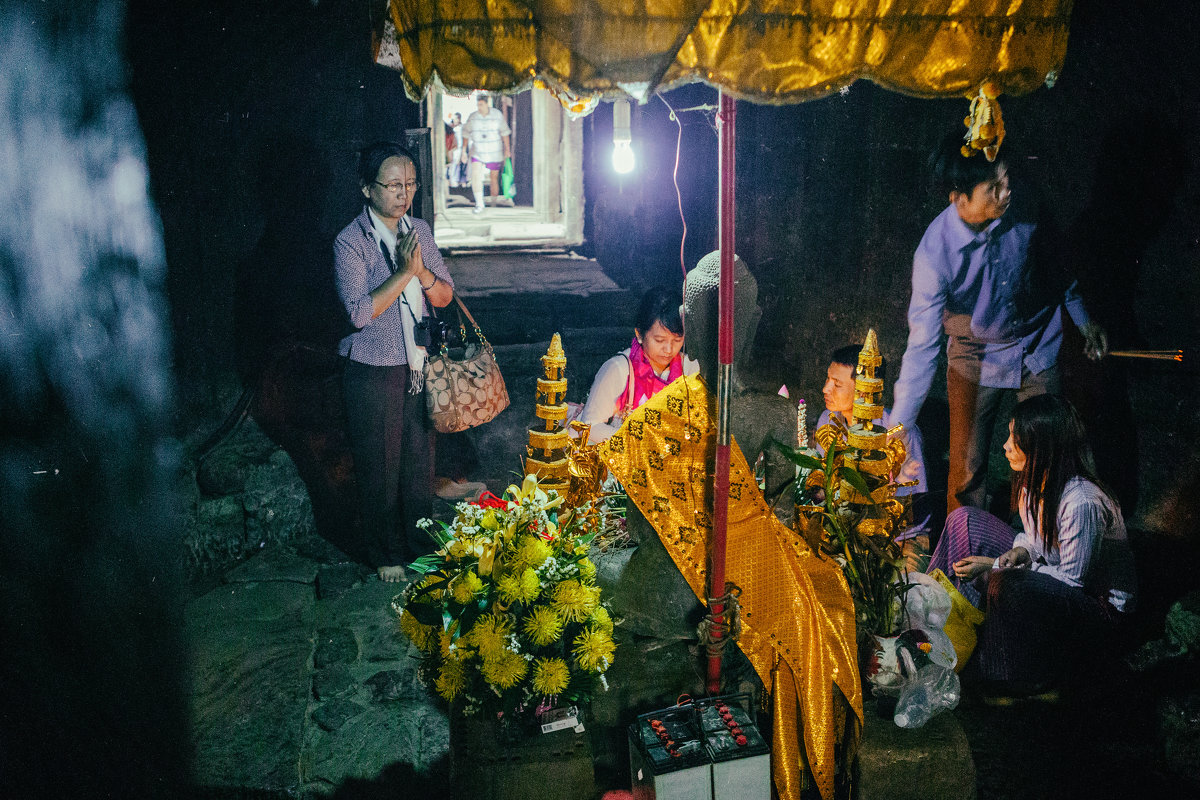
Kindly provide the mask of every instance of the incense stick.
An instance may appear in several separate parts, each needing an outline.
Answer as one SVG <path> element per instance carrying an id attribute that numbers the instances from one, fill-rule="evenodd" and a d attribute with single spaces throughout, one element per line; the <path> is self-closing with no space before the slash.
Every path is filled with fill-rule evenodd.
<path id="1" fill-rule="evenodd" d="M 1122 350 L 1120 351 L 1111 351 L 1107 354 L 1112 357 L 1127 358 L 1136 358 L 1156 360 L 1165 360 L 1183 362 L 1183 350 Z"/>

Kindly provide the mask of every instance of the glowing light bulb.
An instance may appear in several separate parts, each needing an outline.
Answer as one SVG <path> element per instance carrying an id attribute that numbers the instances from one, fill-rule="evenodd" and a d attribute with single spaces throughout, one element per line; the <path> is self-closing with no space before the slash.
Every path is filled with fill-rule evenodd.
<path id="1" fill-rule="evenodd" d="M 618 173 L 625 174 L 629 173 L 635 168 L 635 157 L 630 141 L 616 141 L 614 145 L 612 160 L 613 169 Z"/>
<path id="2" fill-rule="evenodd" d="M 631 125 L 629 100 L 624 99 L 614 101 L 613 114 L 613 136 L 614 146 L 612 158 L 613 169 L 617 172 L 623 174 L 631 172 L 635 165 L 635 157 L 631 145 Z"/>

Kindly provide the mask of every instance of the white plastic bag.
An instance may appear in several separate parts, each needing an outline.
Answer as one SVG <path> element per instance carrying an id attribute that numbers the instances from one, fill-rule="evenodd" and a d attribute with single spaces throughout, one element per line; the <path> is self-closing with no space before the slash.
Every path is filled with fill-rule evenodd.
<path id="1" fill-rule="evenodd" d="M 945 589 L 932 577 L 923 573 L 909 572 L 904 577 L 905 582 L 912 584 L 905 595 L 905 615 L 903 628 L 923 631 L 932 647 L 927 654 L 933 664 L 953 670 L 957 663 L 957 656 L 950 638 L 943 630 L 952 608 L 952 601 Z"/>

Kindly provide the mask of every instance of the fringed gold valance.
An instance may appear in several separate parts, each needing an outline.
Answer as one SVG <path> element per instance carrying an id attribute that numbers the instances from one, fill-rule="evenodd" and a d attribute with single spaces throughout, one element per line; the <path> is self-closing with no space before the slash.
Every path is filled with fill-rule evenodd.
<path id="1" fill-rule="evenodd" d="M 391 22 L 384 46 L 392 55 L 383 61 L 402 70 L 410 94 L 419 98 L 436 78 L 448 89 L 514 91 L 541 77 L 549 86 L 583 95 L 644 97 L 655 90 L 699 80 L 743 99 L 772 104 L 793 103 L 826 95 L 862 77 L 894 90 L 921 97 L 962 96 L 989 79 L 1006 95 L 1023 95 L 1056 76 L 1065 56 L 1072 0 L 626 0 L 390 0 Z"/>

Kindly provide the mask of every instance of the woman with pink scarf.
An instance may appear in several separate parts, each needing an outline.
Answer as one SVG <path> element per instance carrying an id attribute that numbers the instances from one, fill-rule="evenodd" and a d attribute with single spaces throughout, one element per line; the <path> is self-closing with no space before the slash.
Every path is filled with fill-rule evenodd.
<path id="1" fill-rule="evenodd" d="M 698 373 L 698 363 L 680 354 L 683 343 L 683 328 L 680 314 L 681 294 L 679 290 L 659 286 L 651 289 L 643 296 L 635 320 L 634 336 L 629 348 L 607 360 L 596 375 L 585 405 L 577 418 L 591 425 L 589 441 L 595 443 L 606 439 L 619 428 L 626 415 L 680 376 Z"/>

